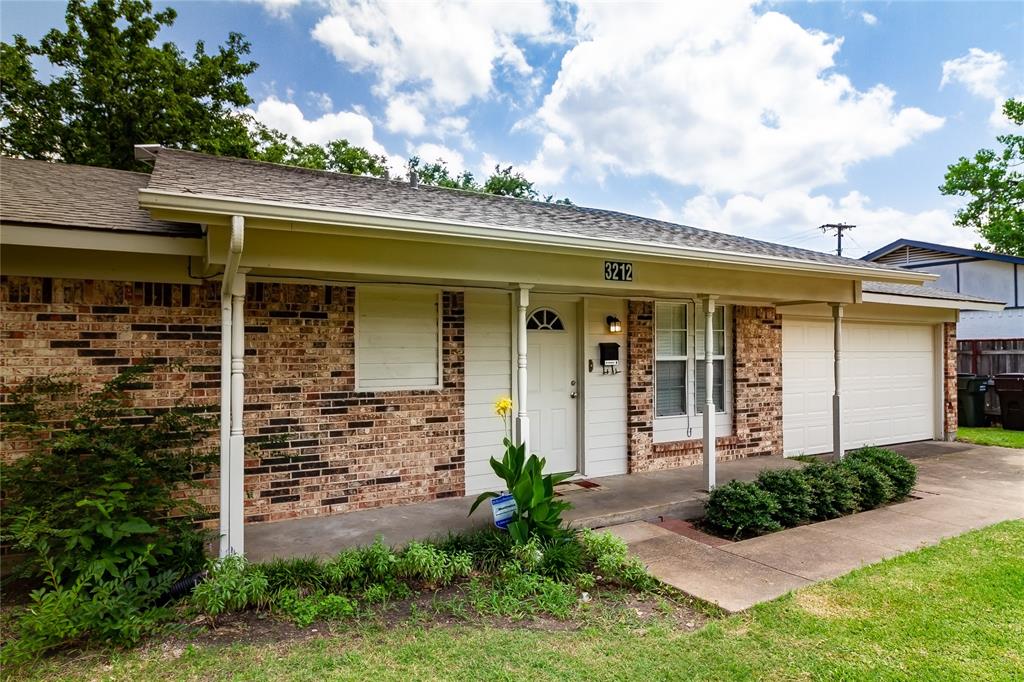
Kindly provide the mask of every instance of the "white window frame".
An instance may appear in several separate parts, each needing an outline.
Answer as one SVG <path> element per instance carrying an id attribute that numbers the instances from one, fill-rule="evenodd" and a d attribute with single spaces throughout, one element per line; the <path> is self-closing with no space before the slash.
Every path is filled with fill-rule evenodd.
<path id="1" fill-rule="evenodd" d="M 654 389 L 652 410 L 654 433 L 654 442 L 668 442 L 699 439 L 703 437 L 702 405 L 696 405 L 696 377 L 699 372 L 704 372 L 703 347 L 697 348 L 698 322 L 702 327 L 705 319 L 702 302 L 694 300 L 666 300 L 655 302 L 653 328 L 653 360 L 655 364 L 653 374 Z M 659 359 L 666 360 L 686 360 L 686 381 L 685 412 L 681 415 L 657 416 L 657 363 Z M 733 307 L 724 304 L 724 341 L 723 353 L 713 355 L 711 360 L 723 360 L 723 408 L 716 411 L 715 420 L 717 436 L 732 435 L 733 390 L 733 376 L 734 353 L 733 344 Z M 657 344 L 657 310 L 659 305 L 684 305 L 686 317 L 686 356 L 664 356 L 659 358 Z"/>
<path id="2" fill-rule="evenodd" d="M 402 391 L 439 391 L 444 387 L 443 342 L 443 293 L 440 289 L 434 290 L 435 300 L 437 339 L 437 356 L 436 360 L 437 376 L 437 382 L 432 385 L 417 385 L 399 384 L 383 386 L 361 386 L 359 350 L 360 342 L 359 323 L 362 294 L 367 288 L 377 290 L 393 288 L 400 289 L 405 287 L 394 287 L 383 285 L 375 285 L 368 287 L 356 286 L 353 310 L 353 354 L 355 393 L 372 393 Z M 416 289 L 422 290 L 421 286 Z"/>

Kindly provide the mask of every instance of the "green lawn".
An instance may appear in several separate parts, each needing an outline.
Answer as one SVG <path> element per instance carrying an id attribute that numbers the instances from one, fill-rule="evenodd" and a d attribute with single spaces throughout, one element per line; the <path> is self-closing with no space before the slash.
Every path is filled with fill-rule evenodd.
<path id="1" fill-rule="evenodd" d="M 981 445 L 998 446 L 1012 448 L 1024 448 L 1024 431 L 1004 430 L 1000 427 L 989 427 L 985 428 L 973 427 L 960 427 L 957 432 L 957 439 L 961 441 Z"/>
<path id="2" fill-rule="evenodd" d="M 422 679 L 529 680 L 597 679 L 602 680 L 706 679 L 953 680 L 1010 680 L 1024 677 L 1024 521 L 1002 523 L 792 594 L 737 616 L 716 620 L 697 632 L 683 633 L 666 620 L 642 622 L 630 619 L 563 631 L 457 626 L 339 629 L 335 634 L 305 642 L 194 648 L 174 652 L 161 645 L 109 659 L 51 660 L 33 674 L 48 678 L 129 680 L 152 679 L 322 680 L 327 679 L 414 680 Z"/>

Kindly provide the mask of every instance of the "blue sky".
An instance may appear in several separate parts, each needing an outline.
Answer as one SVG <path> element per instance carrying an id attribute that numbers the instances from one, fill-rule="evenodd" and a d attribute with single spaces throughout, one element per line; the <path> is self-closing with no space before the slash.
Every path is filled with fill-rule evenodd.
<path id="1" fill-rule="evenodd" d="M 496 163 L 517 165 L 545 192 L 598 206 L 823 250 L 835 245 L 813 228 L 822 222 L 856 223 L 846 254 L 858 256 L 901 236 L 971 246 L 976 236 L 951 225 L 957 201 L 937 193 L 947 163 L 992 143 L 1006 125 L 996 111 L 1003 98 L 1024 95 L 1024 2 L 894 2 L 590 4 L 586 3 L 401 3 L 257 0 L 248 2 L 172 2 L 180 17 L 162 36 L 189 51 L 197 39 L 216 46 L 233 30 L 247 35 L 260 68 L 248 81 L 257 117 L 311 142 L 343 137 L 388 155 L 397 169 L 411 155 L 442 159 L 482 176 Z M 33 40 L 63 20 L 63 2 L 4 2 L 0 6 L 0 30 L 5 41 L 18 32 Z"/>

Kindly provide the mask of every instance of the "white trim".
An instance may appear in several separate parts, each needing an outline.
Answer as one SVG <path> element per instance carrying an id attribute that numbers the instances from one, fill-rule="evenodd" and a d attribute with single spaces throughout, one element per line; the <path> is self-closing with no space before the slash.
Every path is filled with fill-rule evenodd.
<path id="1" fill-rule="evenodd" d="M 943 299 L 863 292 L 863 303 L 879 303 L 895 305 L 965 310 L 1000 311 L 1005 310 L 1005 304 L 965 301 L 961 300 Z"/>
<path id="2" fill-rule="evenodd" d="M 360 386 L 359 367 L 359 321 L 360 289 L 368 289 L 391 288 L 400 289 L 404 285 L 380 285 L 372 284 L 353 287 L 355 291 L 353 303 L 353 352 L 354 374 L 354 393 L 366 394 L 401 391 L 440 391 L 444 389 L 443 336 L 443 290 L 435 286 L 423 285 L 427 288 L 433 289 L 435 293 L 437 344 L 437 382 L 432 385 L 403 385 L 368 387 Z"/>
<path id="3" fill-rule="evenodd" d="M 243 212 L 252 218 L 285 221 L 289 230 L 304 231 L 304 224 L 339 225 L 422 234 L 491 240 L 549 247 L 555 245 L 614 254 L 692 260 L 730 265 L 760 266 L 794 271 L 819 273 L 828 276 L 853 276 L 876 281 L 919 283 L 939 278 L 933 274 L 906 270 L 824 263 L 767 255 L 756 255 L 711 248 L 691 247 L 643 242 L 615 237 L 590 237 L 515 227 L 500 227 L 481 223 L 425 217 L 412 218 L 383 212 L 337 210 L 294 203 L 220 197 L 215 195 L 188 194 L 146 188 L 138 190 L 142 208 L 206 212 L 226 216 Z"/>
<path id="4" fill-rule="evenodd" d="M 206 240 L 201 237 L 173 237 L 125 231 L 70 229 L 3 224 L 0 233 L 0 243 L 7 245 L 32 246 L 71 249 L 190 256 L 206 256 Z"/>

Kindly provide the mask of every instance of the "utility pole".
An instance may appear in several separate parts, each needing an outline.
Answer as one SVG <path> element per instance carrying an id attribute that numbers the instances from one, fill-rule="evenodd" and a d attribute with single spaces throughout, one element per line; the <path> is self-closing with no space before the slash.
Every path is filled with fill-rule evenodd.
<path id="1" fill-rule="evenodd" d="M 837 248 L 836 253 L 838 256 L 842 256 L 842 246 L 843 232 L 852 229 L 857 226 L 850 224 L 836 223 L 820 225 L 820 229 L 824 232 L 835 231 L 837 238 Z"/>

